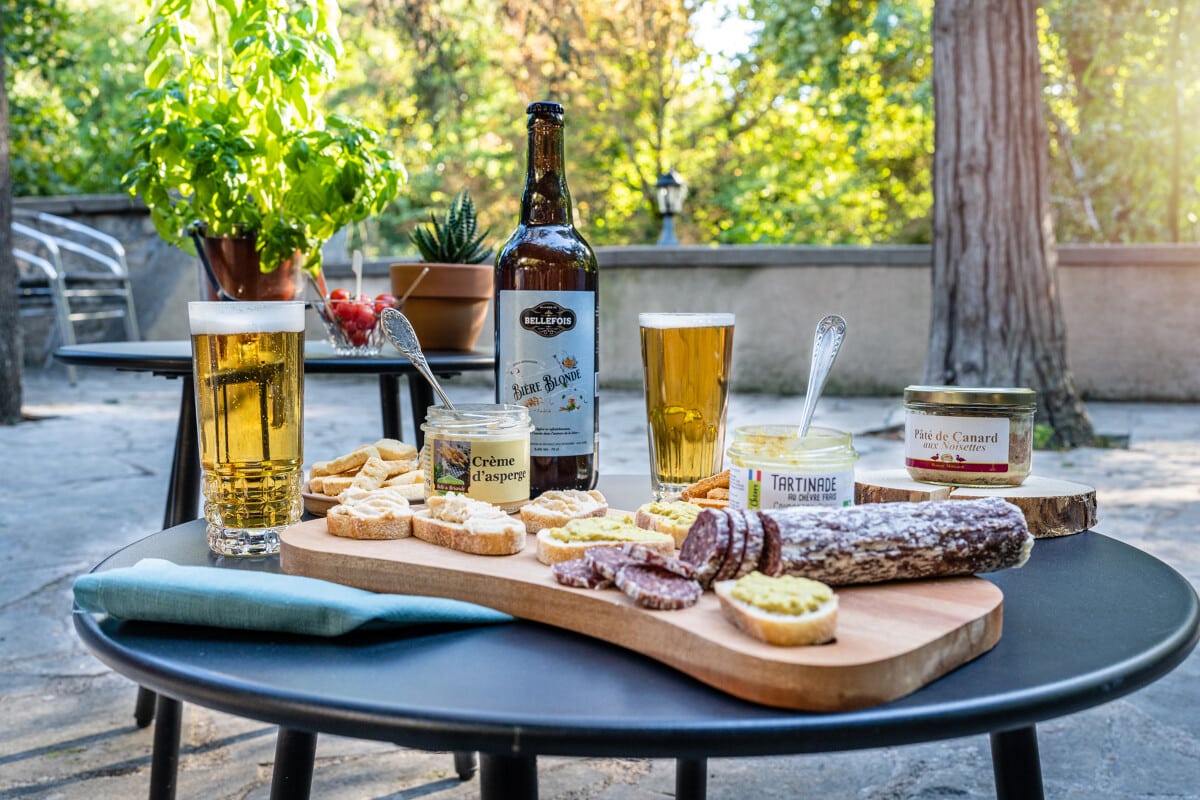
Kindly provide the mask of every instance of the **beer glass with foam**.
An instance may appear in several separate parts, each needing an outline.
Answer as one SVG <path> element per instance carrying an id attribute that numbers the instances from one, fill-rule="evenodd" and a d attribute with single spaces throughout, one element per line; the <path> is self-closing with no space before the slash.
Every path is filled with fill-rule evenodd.
<path id="1" fill-rule="evenodd" d="M 647 415 L 652 487 L 657 500 L 676 499 L 688 485 L 719 472 L 722 468 L 734 321 L 732 313 L 641 313 L 639 317 Z"/>
<path id="2" fill-rule="evenodd" d="M 189 309 L 198 428 L 203 479 L 204 508 L 210 549 L 216 554 L 232 556 L 261 556 L 278 552 L 280 530 L 301 520 L 303 355 L 304 303 L 287 301 L 239 302 L 189 302 Z"/>

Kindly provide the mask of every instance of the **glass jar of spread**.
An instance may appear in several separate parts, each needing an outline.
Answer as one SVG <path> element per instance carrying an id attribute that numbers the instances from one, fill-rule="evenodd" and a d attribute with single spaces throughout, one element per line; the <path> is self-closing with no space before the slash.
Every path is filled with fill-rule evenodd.
<path id="1" fill-rule="evenodd" d="M 1036 408 L 1036 392 L 1028 388 L 991 387 L 910 386 L 905 389 L 905 462 L 908 473 L 914 480 L 945 485 L 971 487 L 1018 486 L 1030 475 L 1033 440 L 1033 421 Z"/>
<path id="2" fill-rule="evenodd" d="M 427 410 L 426 421 L 421 427 L 425 435 L 421 464 L 424 471 L 426 496 L 455 492 L 496 505 L 507 511 L 515 510 L 530 500 L 530 434 L 532 427 L 527 409 L 523 406 L 494 404 L 470 404 L 449 409 L 434 405 Z"/>
<path id="3" fill-rule="evenodd" d="M 806 505 L 851 506 L 854 498 L 854 466 L 858 459 L 850 433 L 830 428 L 812 426 L 802 440 L 797 425 L 760 425 L 735 428 L 733 441 L 727 452 L 730 463 L 730 508 L 767 509 Z"/>

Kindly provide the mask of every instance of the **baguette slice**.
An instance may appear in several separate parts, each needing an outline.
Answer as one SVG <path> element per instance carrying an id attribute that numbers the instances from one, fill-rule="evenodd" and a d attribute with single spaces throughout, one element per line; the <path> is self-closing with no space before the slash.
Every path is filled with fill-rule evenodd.
<path id="1" fill-rule="evenodd" d="M 603 494 L 596 490 L 585 491 L 577 490 L 551 490 L 544 493 L 529 503 L 521 507 L 519 513 L 528 533 L 535 534 L 545 528 L 565 526 L 570 520 L 591 517 L 604 517 L 608 510 L 608 504 Z"/>
<path id="2" fill-rule="evenodd" d="M 738 580 L 726 580 L 714 583 L 713 588 L 718 597 L 723 615 L 744 633 L 772 645 L 781 646 L 797 646 L 821 644 L 832 641 L 835 636 L 838 605 L 838 597 L 829 590 L 829 596 L 813 609 L 795 614 L 769 611 L 732 596 L 733 589 Z M 793 587 L 788 584 L 802 581 L 828 589 L 826 585 L 806 579 L 789 577 L 769 578 L 756 572 L 746 577 L 778 583 L 778 591 L 789 594 Z"/>
<path id="3" fill-rule="evenodd" d="M 387 540 L 411 537 L 413 513 L 406 498 L 401 493 L 387 489 L 366 490 L 351 488 L 342 493 L 339 504 L 330 508 L 326 516 L 327 529 L 332 535 L 348 538 L 366 540 Z"/>
<path id="4" fill-rule="evenodd" d="M 536 537 L 538 561 L 548 565 L 581 557 L 588 548 L 600 546 L 618 548 L 630 542 L 637 542 L 665 556 L 673 556 L 675 552 L 675 541 L 670 535 L 641 529 L 627 519 L 604 517 L 571 520 L 565 526 L 541 529 Z"/>
<path id="5" fill-rule="evenodd" d="M 415 513 L 413 517 L 413 535 L 417 538 L 441 546 L 477 555 L 510 555 L 520 552 L 528 541 L 524 525 L 496 506 L 455 493 L 427 497 L 427 509 Z"/>
<path id="6" fill-rule="evenodd" d="M 700 511 L 700 507 L 690 502 L 680 500 L 669 502 L 653 501 L 638 508 L 635 514 L 635 524 L 644 529 L 672 535 L 677 548 L 681 546 Z"/>

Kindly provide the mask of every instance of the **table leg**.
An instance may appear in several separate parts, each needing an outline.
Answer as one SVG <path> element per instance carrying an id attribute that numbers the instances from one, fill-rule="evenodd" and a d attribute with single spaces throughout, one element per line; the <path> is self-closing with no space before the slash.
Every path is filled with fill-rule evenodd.
<path id="1" fill-rule="evenodd" d="M 153 722 L 155 714 L 155 706 L 157 699 L 157 695 L 153 692 L 143 687 L 139 687 L 135 707 L 135 721 L 138 728 L 144 728 L 148 726 Z"/>
<path id="2" fill-rule="evenodd" d="M 480 753 L 480 800 L 537 800 L 538 793 L 536 756 L 505 756 Z"/>
<path id="3" fill-rule="evenodd" d="M 433 389 L 422 376 L 413 375 L 408 377 L 408 384 L 414 424 L 415 437 L 414 441 L 415 445 L 419 450 L 423 445 L 424 435 L 419 426 L 424 422 L 428 407 L 435 405 Z"/>
<path id="4" fill-rule="evenodd" d="M 1034 725 L 1022 728 L 990 734 L 993 768 L 996 787 L 997 800 L 1043 800 L 1044 796 L 1036 729 Z"/>
<path id="5" fill-rule="evenodd" d="M 179 701 L 158 694 L 152 754 L 149 796 L 150 800 L 174 800 L 175 796 L 179 754 L 182 706 Z"/>
<path id="6" fill-rule="evenodd" d="M 478 770 L 479 765 L 476 753 L 469 751 L 456 751 L 454 754 L 454 762 L 456 773 L 461 781 L 466 781 L 472 778 Z"/>
<path id="7" fill-rule="evenodd" d="M 707 759 L 701 758 L 677 758 L 676 763 L 675 796 L 677 800 L 704 800 L 706 796 L 707 766 Z"/>
<path id="8" fill-rule="evenodd" d="M 270 796 L 271 800 L 306 800 L 310 796 L 317 738 L 317 734 L 293 730 L 281 726 L 278 732 Z"/>
<path id="9" fill-rule="evenodd" d="M 198 501 L 200 490 L 199 448 L 193 378 L 189 375 L 180 375 L 182 387 L 174 453 L 170 476 L 164 520 L 164 527 L 171 527 L 198 518 Z"/>
<path id="10" fill-rule="evenodd" d="M 400 376 L 396 374 L 379 374 L 380 403 L 383 434 L 384 438 L 403 440 L 403 434 L 399 396 L 399 384 Z"/>

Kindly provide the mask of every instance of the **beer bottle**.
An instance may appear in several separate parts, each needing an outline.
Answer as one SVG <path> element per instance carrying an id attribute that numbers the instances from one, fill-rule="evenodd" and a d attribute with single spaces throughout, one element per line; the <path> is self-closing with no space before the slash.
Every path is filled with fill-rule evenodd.
<path id="1" fill-rule="evenodd" d="M 531 496 L 550 490 L 594 488 L 597 479 L 598 371 L 598 269 L 594 252 L 573 225 L 571 200 L 565 173 L 563 106 L 554 102 L 534 102 L 528 106 L 527 172 L 518 225 L 496 259 L 495 282 L 496 401 L 528 407 L 534 428 L 531 434 Z"/>

